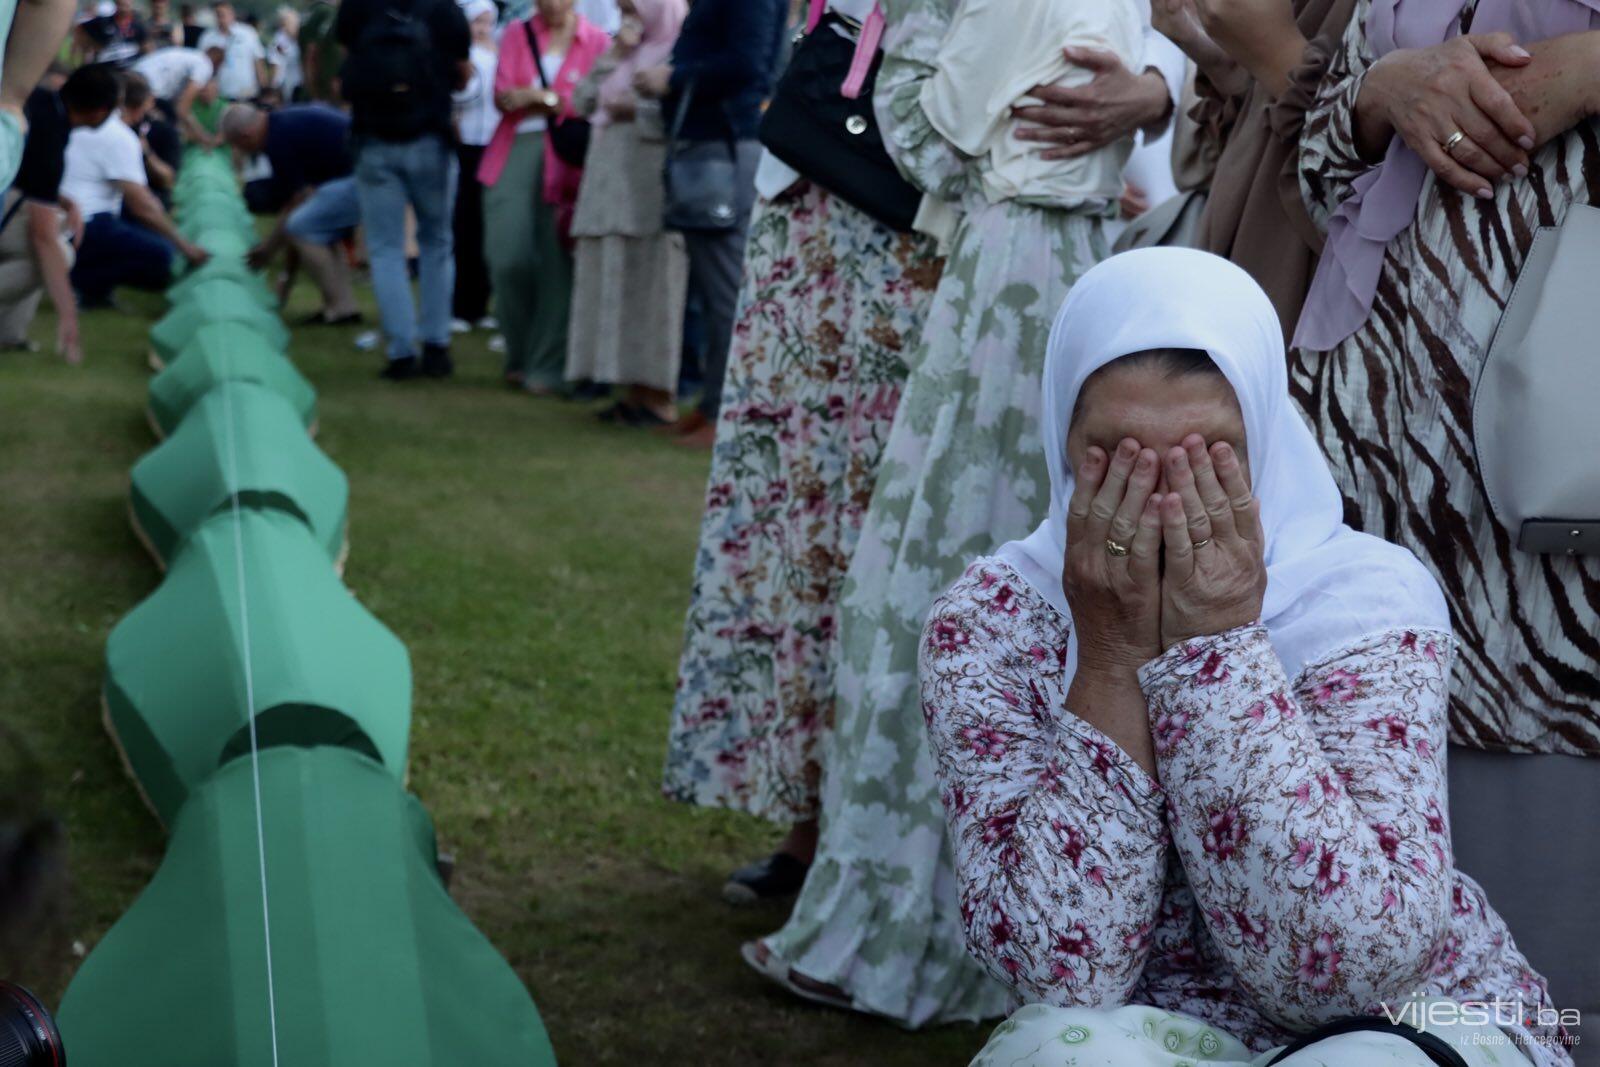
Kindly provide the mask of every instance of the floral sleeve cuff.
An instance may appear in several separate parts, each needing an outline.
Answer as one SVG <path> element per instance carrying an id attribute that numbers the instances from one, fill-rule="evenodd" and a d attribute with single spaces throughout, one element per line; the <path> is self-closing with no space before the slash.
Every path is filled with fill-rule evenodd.
<path id="1" fill-rule="evenodd" d="M 1064 761 L 1086 762 L 1096 777 L 1104 781 L 1111 794 L 1125 802 L 1130 826 L 1138 826 L 1157 836 L 1164 836 L 1164 793 L 1157 779 L 1145 770 L 1114 741 L 1101 731 L 1069 711 L 1057 723 L 1056 753 Z M 1043 773 L 1046 778 L 1055 772 L 1048 764 Z"/>
<path id="2" fill-rule="evenodd" d="M 1226 662 L 1237 653 L 1253 654 L 1261 643 L 1269 641 L 1265 626 L 1258 622 L 1232 629 L 1216 635 L 1196 639 L 1175 645 L 1165 653 L 1141 667 L 1138 676 L 1141 687 L 1152 706 L 1154 716 L 1155 695 L 1161 690 L 1193 681 L 1203 685 L 1227 682 L 1231 675 Z"/>

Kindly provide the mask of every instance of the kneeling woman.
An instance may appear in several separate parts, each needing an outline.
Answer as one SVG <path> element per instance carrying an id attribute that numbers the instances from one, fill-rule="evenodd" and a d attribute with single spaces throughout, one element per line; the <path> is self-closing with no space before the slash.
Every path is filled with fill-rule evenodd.
<path id="1" fill-rule="evenodd" d="M 1243 270 L 1202 252 L 1159 248 L 1116 257 L 1089 271 L 1074 288 L 1052 329 L 1044 380 L 1044 438 L 1052 485 L 1051 515 L 1035 534 L 975 563 L 933 609 L 920 663 L 923 702 L 956 856 L 969 949 L 1028 1006 L 997 1031 L 980 1062 L 1034 1065 L 1273 1061 L 1273 1049 L 1349 1016 L 1393 1014 L 1435 1032 L 1470 1064 L 1569 1064 L 1545 989 L 1474 882 L 1454 869 L 1446 814 L 1445 738 L 1451 637 L 1445 602 L 1434 580 L 1409 552 L 1345 527 L 1331 474 L 1289 399 L 1280 329 L 1269 301 Z M 1379 1026 L 1316 1041 L 1311 1057 L 1330 1065 L 1434 1062 L 1411 1029 Z M 1512 1004 L 1529 1026 L 1466 1026 L 1457 1003 Z"/>

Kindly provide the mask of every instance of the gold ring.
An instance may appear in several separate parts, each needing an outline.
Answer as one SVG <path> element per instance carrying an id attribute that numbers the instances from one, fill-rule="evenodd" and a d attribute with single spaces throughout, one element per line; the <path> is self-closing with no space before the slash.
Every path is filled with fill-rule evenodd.
<path id="1" fill-rule="evenodd" d="M 1205 546 L 1212 542 L 1210 537 L 1202 540 L 1193 542 L 1192 544 L 1192 548 L 1197 549 Z"/>
<path id="2" fill-rule="evenodd" d="M 1452 154 L 1454 148 L 1466 138 L 1465 133 L 1457 129 L 1443 144 L 1443 150 L 1448 155 Z"/>
<path id="3" fill-rule="evenodd" d="M 1106 547 L 1108 552 L 1111 556 L 1120 558 L 1129 555 L 1129 548 L 1108 537 L 1106 540 Z"/>

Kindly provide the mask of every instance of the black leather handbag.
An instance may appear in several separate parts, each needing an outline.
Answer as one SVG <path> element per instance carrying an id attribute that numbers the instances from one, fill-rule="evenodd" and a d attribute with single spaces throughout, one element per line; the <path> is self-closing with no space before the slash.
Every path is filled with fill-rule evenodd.
<path id="1" fill-rule="evenodd" d="M 581 169 L 585 162 L 592 134 L 592 127 L 589 120 L 575 116 L 562 118 L 552 115 L 547 120 L 547 133 L 556 156 L 570 166 Z M 530 16 L 523 24 L 536 69 L 543 87 L 547 90 L 553 89 L 543 67 L 542 57 Z"/>
<path id="2" fill-rule="evenodd" d="M 910 232 L 922 198 L 922 192 L 905 179 L 887 154 L 872 104 L 872 91 L 883 58 L 876 43 L 881 34 L 881 14 L 862 27 L 830 11 L 813 21 L 779 82 L 760 126 L 760 140 L 775 156 L 807 178 L 891 228 Z"/>
<path id="3" fill-rule="evenodd" d="M 684 89 L 668 135 L 668 150 L 664 173 L 664 228 L 677 231 L 710 232 L 732 230 L 740 221 L 737 147 L 731 135 L 722 140 L 683 142 L 681 134 L 695 91 L 695 84 L 691 81 Z"/>

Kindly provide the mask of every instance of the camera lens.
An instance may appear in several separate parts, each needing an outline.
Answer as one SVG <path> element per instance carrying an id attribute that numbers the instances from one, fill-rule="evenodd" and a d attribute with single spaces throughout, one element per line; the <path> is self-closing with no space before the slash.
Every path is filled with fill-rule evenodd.
<path id="1" fill-rule="evenodd" d="M 8 982 L 0 981 L 0 1067 L 65 1067 L 66 1057 L 59 1033 L 44 1006 L 28 990 Z"/>

